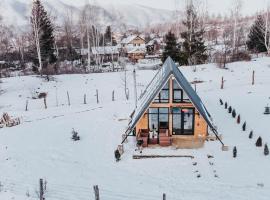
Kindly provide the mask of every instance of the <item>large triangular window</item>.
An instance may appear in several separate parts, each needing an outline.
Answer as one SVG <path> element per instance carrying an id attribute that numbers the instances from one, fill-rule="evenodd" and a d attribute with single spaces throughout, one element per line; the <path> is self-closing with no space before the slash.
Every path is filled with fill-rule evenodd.
<path id="1" fill-rule="evenodd" d="M 190 100 L 187 94 L 186 93 L 174 78 L 173 83 L 173 103 L 190 103 Z"/>
<path id="2" fill-rule="evenodd" d="M 170 95 L 169 88 L 169 80 L 165 85 L 161 91 L 157 96 L 154 101 L 154 103 L 169 103 L 169 95 L 170 97 L 169 93 Z"/>

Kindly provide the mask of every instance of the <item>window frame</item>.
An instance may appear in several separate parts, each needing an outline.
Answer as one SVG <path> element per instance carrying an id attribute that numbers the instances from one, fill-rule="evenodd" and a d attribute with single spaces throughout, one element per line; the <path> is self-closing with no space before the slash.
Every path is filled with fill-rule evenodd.
<path id="1" fill-rule="evenodd" d="M 164 86 L 157 96 L 154 100 L 153 103 L 169 103 L 170 101 L 170 85 L 169 80 Z M 166 91 L 168 98 L 166 99 L 162 99 L 161 97 L 161 93 L 163 92 Z M 167 87 L 164 89 L 165 86 L 169 86 Z"/>
<path id="2" fill-rule="evenodd" d="M 173 135 L 180 136 L 194 136 L 195 134 L 195 108 L 185 107 L 176 107 L 180 109 L 180 113 L 174 113 L 173 111 L 171 112 L 172 116 L 172 132 L 174 132 L 174 115 L 180 115 L 181 117 L 181 129 L 180 133 L 177 133 Z M 192 129 L 185 129 L 184 124 L 184 118 L 186 113 L 183 112 L 184 108 L 185 109 L 193 110 L 192 125 Z"/>
<path id="3" fill-rule="evenodd" d="M 167 119 L 168 125 L 167 129 L 169 129 L 170 125 L 169 126 L 170 122 L 169 120 L 170 120 L 169 114 L 170 116 L 170 109 L 167 107 L 151 107 L 150 108 L 149 107 L 147 112 L 148 118 L 148 130 L 151 130 L 150 117 L 150 115 L 157 115 L 158 125 L 157 130 L 156 130 L 159 134 L 160 124 L 160 115 L 167 115 Z M 157 113 L 152 113 L 148 112 L 151 110 L 149 109 L 154 109 L 152 108 L 157 109 Z M 167 113 L 162 113 L 161 114 L 160 109 L 167 109 Z"/>

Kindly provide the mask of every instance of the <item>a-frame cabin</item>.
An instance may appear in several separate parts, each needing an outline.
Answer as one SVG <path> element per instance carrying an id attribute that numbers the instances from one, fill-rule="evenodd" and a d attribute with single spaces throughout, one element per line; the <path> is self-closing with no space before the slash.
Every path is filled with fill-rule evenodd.
<path id="1" fill-rule="evenodd" d="M 217 133 L 211 122 L 210 115 L 199 97 L 190 84 L 175 64 L 173 60 L 169 57 L 161 68 L 149 84 L 138 102 L 138 105 L 131 116 L 131 120 L 128 127 L 126 134 L 129 135 L 133 134 L 139 140 L 143 141 L 143 146 L 154 145 L 167 146 L 174 145 L 180 148 L 197 148 L 202 146 L 208 135 L 208 129 L 211 129 L 215 134 Z"/>

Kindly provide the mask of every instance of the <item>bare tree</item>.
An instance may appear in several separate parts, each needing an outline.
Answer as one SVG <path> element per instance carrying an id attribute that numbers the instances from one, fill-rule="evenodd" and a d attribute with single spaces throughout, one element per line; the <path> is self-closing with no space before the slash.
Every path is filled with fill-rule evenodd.
<path id="1" fill-rule="evenodd" d="M 266 11 L 265 18 L 264 39 L 264 43 L 267 50 L 267 53 L 270 54 L 270 32 L 269 34 L 270 30 L 270 21 L 269 17 L 270 18 L 269 14 L 270 10 L 270 4 L 268 0 L 267 2 Z"/>
<path id="2" fill-rule="evenodd" d="M 40 42 L 41 37 L 42 23 L 40 15 L 40 10 L 33 4 L 31 20 L 32 24 L 34 40 L 37 53 L 38 59 L 39 64 L 38 71 L 41 72 L 42 68 L 41 47 Z M 35 1 L 32 2 L 35 3 Z"/>
<path id="3" fill-rule="evenodd" d="M 239 26 L 238 27 L 239 20 L 241 16 L 241 12 L 243 3 L 242 0 L 234 0 L 233 5 L 232 11 L 230 12 L 232 12 L 233 24 L 233 45 L 232 43 L 233 52 L 237 52 L 238 48 L 237 41 L 238 34 Z"/>

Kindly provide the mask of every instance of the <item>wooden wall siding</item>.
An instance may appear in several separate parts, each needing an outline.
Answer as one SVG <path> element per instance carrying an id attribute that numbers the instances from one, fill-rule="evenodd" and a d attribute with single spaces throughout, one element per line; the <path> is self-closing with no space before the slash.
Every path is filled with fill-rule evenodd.
<path id="1" fill-rule="evenodd" d="M 203 138 L 207 137 L 208 133 L 208 126 L 205 120 L 202 118 L 195 107 L 195 111 L 194 130 L 194 134 L 193 136 L 177 135 L 173 135 L 173 138 L 185 139 L 192 138 Z M 194 108 L 193 104 L 191 103 L 173 103 L 173 82 L 172 78 L 169 79 L 170 85 L 170 95 L 169 93 L 170 98 L 169 103 L 152 103 L 151 102 L 150 107 L 163 107 L 170 108 L 175 107 Z M 137 124 L 136 128 L 136 132 L 137 134 L 140 129 L 148 129 L 148 119 L 147 110 L 144 115 L 142 117 Z M 169 132 L 171 136 L 172 134 L 172 128 L 173 124 L 172 123 L 172 114 L 169 114 Z"/>
<path id="2" fill-rule="evenodd" d="M 130 44 L 145 44 L 145 41 L 141 38 L 137 37 L 131 41 Z"/>
<path id="3" fill-rule="evenodd" d="M 143 115 L 141 119 L 139 121 L 136 127 L 136 135 L 138 135 L 139 130 L 142 129 L 148 129 L 148 119 L 147 110 Z"/>

